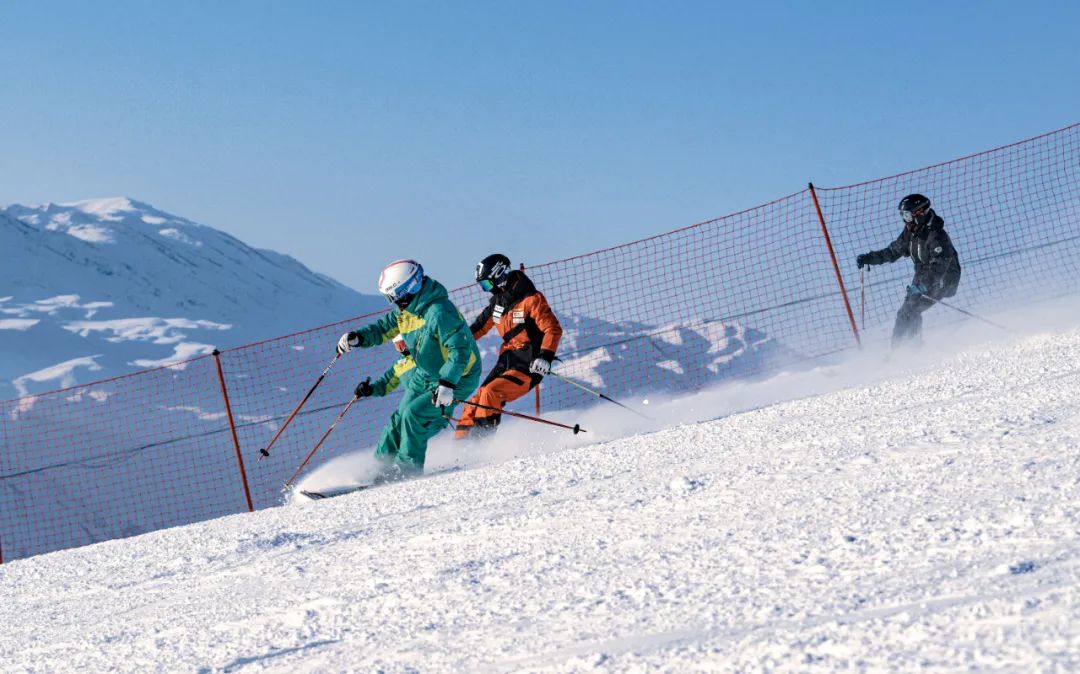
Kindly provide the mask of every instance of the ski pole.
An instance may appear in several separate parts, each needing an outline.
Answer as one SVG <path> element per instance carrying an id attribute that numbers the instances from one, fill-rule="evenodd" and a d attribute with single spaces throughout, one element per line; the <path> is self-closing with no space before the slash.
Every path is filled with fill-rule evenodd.
<path id="1" fill-rule="evenodd" d="M 938 299 L 937 299 L 924 294 L 921 296 L 943 306 L 947 307 L 963 314 L 993 326 L 1006 332 L 1013 332 L 1010 328 L 995 322 L 966 310 Z"/>
<path id="2" fill-rule="evenodd" d="M 594 390 L 574 380 L 553 371 L 550 371 L 551 375 L 588 393 L 619 406 L 643 418 L 653 421 L 653 418 L 643 413 L 615 400 L 604 394 Z"/>
<path id="3" fill-rule="evenodd" d="M 469 401 L 455 399 L 453 402 L 472 406 L 477 408 L 491 411 L 536 422 L 550 425 L 565 429 L 570 430 L 576 435 L 580 432 L 588 432 L 577 424 L 571 426 L 529 415 L 514 412 L 485 405 Z"/>
<path id="4" fill-rule="evenodd" d="M 360 397 L 355 395 L 342 410 L 335 420 L 325 432 L 294 473 L 285 483 L 284 487 L 289 487 L 330 434 L 345 415 L 349 409 Z"/>
<path id="5" fill-rule="evenodd" d="M 304 405 L 339 358 L 341 354 L 337 354 L 326 367 L 310 389 L 276 433 L 268 445 L 264 448 L 259 450 L 260 454 L 259 461 L 266 457 L 269 457 L 269 450 L 274 444 L 302 407 Z"/>
<path id="6" fill-rule="evenodd" d="M 860 269 L 860 301 L 861 327 L 864 331 L 865 329 L 865 269 Z"/>

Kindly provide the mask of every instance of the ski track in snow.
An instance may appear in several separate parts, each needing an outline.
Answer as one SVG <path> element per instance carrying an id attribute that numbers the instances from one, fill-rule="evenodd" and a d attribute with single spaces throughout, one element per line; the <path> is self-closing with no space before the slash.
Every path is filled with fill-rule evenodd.
<path id="1" fill-rule="evenodd" d="M 627 438 L 543 453 L 294 507 L 276 508 L 0 565 L 0 671 L 370 672 L 815 671 L 949 670 L 1066 671 L 1080 668 L 1080 416 L 1080 329 L 1023 338 L 1013 344 L 981 345 L 882 381 Z"/>

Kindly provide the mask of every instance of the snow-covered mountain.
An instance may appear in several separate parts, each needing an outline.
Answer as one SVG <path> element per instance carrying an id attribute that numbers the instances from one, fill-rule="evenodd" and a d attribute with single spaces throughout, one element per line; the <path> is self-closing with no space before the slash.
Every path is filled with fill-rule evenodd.
<path id="1" fill-rule="evenodd" d="M 28 207 L 16 204 L 0 209 L 0 250 L 4 250 L 0 295 L 0 399 L 47 390 L 174 362 L 212 351 L 323 324 L 386 307 L 382 298 L 361 294 L 281 253 L 251 247 L 223 232 L 125 197 Z"/>

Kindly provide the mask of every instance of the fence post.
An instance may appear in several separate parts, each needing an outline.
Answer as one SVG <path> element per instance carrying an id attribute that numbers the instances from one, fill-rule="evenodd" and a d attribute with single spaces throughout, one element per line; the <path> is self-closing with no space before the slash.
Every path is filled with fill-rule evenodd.
<path id="1" fill-rule="evenodd" d="M 538 415 L 541 413 L 540 386 L 542 384 L 538 383 L 534 388 L 534 400 L 535 414 Z M 524 262 L 519 263 L 519 269 L 524 273 L 525 269 Z"/>
<path id="2" fill-rule="evenodd" d="M 4 425 L 0 422 L 0 440 L 7 436 L 4 432 Z M 2 547 L 2 541 L 0 541 L 0 564 L 1 566 L 4 562 Z M 6 450 L 6 445 L 0 444 L 0 450 Z M 0 420 L 6 419 L 7 414 L 3 415 L 0 415 Z M 2 539 L 2 532 L 0 532 L 0 539 Z"/>
<path id="3" fill-rule="evenodd" d="M 816 211 L 821 228 L 832 263 L 849 322 L 858 347 L 861 348 L 861 341 L 858 329 L 846 290 L 831 240 L 815 189 L 811 181 L 808 186 Z"/>
<path id="4" fill-rule="evenodd" d="M 215 359 L 218 377 L 223 396 L 225 408 L 238 463 L 246 500 L 249 512 L 253 512 L 253 504 L 237 434 L 220 358 L 220 352 L 216 347 L 212 353 Z"/>

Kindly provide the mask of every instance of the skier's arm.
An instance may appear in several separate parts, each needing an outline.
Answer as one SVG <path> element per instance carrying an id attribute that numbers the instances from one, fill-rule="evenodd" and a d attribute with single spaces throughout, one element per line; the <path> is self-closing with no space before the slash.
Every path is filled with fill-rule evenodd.
<path id="1" fill-rule="evenodd" d="M 405 374 L 415 368 L 415 362 L 412 356 L 403 356 L 395 361 L 391 368 L 386 371 L 379 379 L 372 383 L 375 396 L 384 396 L 392 392 L 398 388 Z"/>
<path id="2" fill-rule="evenodd" d="M 872 251 L 862 256 L 867 264 L 873 265 L 877 265 L 894 262 L 909 253 L 908 249 L 909 245 L 907 235 L 905 230 L 898 238 L 885 248 L 876 251 Z"/>
<path id="3" fill-rule="evenodd" d="M 437 337 L 446 355 L 446 361 L 439 371 L 439 379 L 454 388 L 461 377 L 475 365 L 475 341 L 463 317 L 454 307 L 439 308 L 436 319 Z"/>
<path id="4" fill-rule="evenodd" d="M 478 340 L 490 331 L 494 325 L 492 318 L 493 309 L 490 303 L 477 317 L 472 323 L 470 327 L 474 340 Z"/>
<path id="5" fill-rule="evenodd" d="M 365 348 L 377 346 L 390 340 L 399 333 L 398 324 L 398 316 L 396 311 L 390 311 L 373 323 L 349 334 L 357 336 L 359 342 L 358 346 Z"/>
<path id="6" fill-rule="evenodd" d="M 543 294 L 538 292 L 533 297 L 533 304 L 531 308 L 531 315 L 535 323 L 543 333 L 541 345 L 540 357 L 550 361 L 554 360 L 555 354 L 563 333 L 560 323 Z"/>

